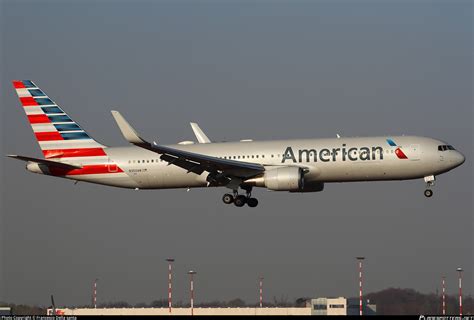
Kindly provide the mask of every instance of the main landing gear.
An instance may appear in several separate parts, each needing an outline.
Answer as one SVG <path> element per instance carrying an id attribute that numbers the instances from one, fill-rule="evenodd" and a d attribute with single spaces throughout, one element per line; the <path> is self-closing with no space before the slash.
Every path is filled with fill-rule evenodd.
<path id="1" fill-rule="evenodd" d="M 258 205 L 258 201 L 256 198 L 252 198 L 251 195 L 251 188 L 250 190 L 246 190 L 246 195 L 239 195 L 236 189 L 233 194 L 224 194 L 223 198 L 222 199 L 225 204 L 229 204 L 234 203 L 234 205 L 238 207 L 242 207 L 246 204 L 250 207 L 255 207 Z"/>
<path id="2" fill-rule="evenodd" d="M 426 176 L 424 179 L 426 183 L 426 188 L 427 188 L 424 192 L 425 197 L 429 197 L 428 198 L 432 197 L 433 193 L 433 192 L 431 189 L 432 185 L 433 187 L 435 183 L 435 176 L 433 175 L 429 176 Z"/>

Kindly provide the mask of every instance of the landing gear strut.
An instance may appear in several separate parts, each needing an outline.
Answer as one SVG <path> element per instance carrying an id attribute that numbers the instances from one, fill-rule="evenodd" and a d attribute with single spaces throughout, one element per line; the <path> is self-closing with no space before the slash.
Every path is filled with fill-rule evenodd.
<path id="1" fill-rule="evenodd" d="M 424 179 L 426 183 L 426 189 L 424 192 L 425 197 L 432 197 L 433 193 L 433 192 L 431 189 L 432 185 L 433 187 L 435 183 L 435 176 L 431 175 L 432 176 L 426 176 Z"/>
<path id="2" fill-rule="evenodd" d="M 233 195 L 228 193 L 223 195 L 222 199 L 225 204 L 229 204 L 234 203 L 234 205 L 238 207 L 242 207 L 246 204 L 250 207 L 255 207 L 258 205 L 258 201 L 256 198 L 252 198 L 251 195 L 251 191 L 252 189 L 247 187 L 243 189 L 246 191 L 246 195 L 239 195 L 237 190 L 234 190 Z"/>

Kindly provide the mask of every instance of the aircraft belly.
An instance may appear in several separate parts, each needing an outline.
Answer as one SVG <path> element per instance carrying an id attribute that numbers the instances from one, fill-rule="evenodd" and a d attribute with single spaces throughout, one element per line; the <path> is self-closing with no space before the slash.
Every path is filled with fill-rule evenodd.
<path id="1" fill-rule="evenodd" d="M 124 188 L 136 188 L 140 186 L 126 174 L 122 172 L 119 173 L 94 174 L 81 175 L 65 176 L 67 178 L 72 180 L 81 181 L 92 183 L 105 185 Z"/>
<path id="2" fill-rule="evenodd" d="M 426 170 L 426 166 L 420 161 L 413 162 L 411 161 L 397 161 L 385 160 L 384 162 L 380 161 L 366 161 L 348 162 L 328 165 L 320 167 L 321 173 L 318 178 L 318 180 L 326 182 L 366 181 L 394 180 L 413 179 L 420 178 L 431 173 Z"/>

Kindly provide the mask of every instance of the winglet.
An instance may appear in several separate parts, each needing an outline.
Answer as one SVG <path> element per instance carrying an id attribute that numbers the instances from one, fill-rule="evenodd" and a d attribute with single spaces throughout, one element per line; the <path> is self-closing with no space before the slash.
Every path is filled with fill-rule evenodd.
<path id="1" fill-rule="evenodd" d="M 197 123 L 191 122 L 190 124 L 195 135 L 199 143 L 211 143 L 210 139 L 206 136 L 206 135 L 201 129 Z"/>
<path id="2" fill-rule="evenodd" d="M 133 144 L 139 144 L 148 143 L 140 137 L 135 130 L 119 112 L 117 111 L 112 110 L 111 113 L 125 139 L 129 142 Z"/>

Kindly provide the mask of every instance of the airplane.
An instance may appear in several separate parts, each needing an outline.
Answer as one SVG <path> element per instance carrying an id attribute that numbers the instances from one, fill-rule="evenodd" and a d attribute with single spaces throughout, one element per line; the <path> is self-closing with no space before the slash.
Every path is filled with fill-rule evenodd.
<path id="1" fill-rule="evenodd" d="M 187 141 L 172 145 L 164 145 L 144 140 L 118 111 L 112 111 L 112 115 L 124 137 L 132 146 L 124 147 L 109 147 L 99 143 L 88 134 L 39 88 L 30 80 L 14 80 L 13 84 L 45 158 L 11 155 L 7 156 L 26 162 L 26 168 L 29 172 L 110 186 L 134 189 L 165 189 L 176 188 L 225 187 L 230 190 L 221 197 L 224 203 L 242 207 L 246 204 L 250 207 L 257 207 L 258 201 L 252 194 L 253 187 L 260 187 L 275 191 L 300 192 L 321 192 L 326 183 L 364 181 L 381 181 L 419 179 L 423 178 L 426 184 L 425 197 L 431 197 L 436 176 L 449 171 L 463 164 L 466 158 L 451 145 L 436 139 L 414 136 L 342 137 L 338 134 L 335 138 L 263 141 L 243 140 L 235 142 L 212 142 L 196 123 L 190 123 L 199 143 Z M 246 193 L 239 193 L 240 189 Z"/>

